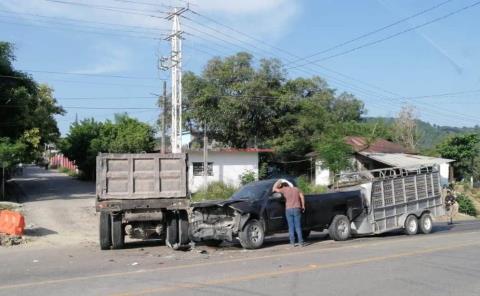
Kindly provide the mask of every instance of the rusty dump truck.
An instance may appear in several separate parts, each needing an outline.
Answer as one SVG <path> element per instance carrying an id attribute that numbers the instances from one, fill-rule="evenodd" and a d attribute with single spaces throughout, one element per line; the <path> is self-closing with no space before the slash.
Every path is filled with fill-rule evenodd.
<path id="1" fill-rule="evenodd" d="M 125 236 L 138 239 L 163 238 L 168 246 L 176 249 L 189 243 L 188 226 L 188 216 L 187 212 L 190 200 L 187 187 L 187 154 L 174 154 L 144 153 L 142 154 L 98 154 L 96 161 L 96 211 L 100 213 L 99 231 L 100 246 L 102 250 L 124 248 Z"/>

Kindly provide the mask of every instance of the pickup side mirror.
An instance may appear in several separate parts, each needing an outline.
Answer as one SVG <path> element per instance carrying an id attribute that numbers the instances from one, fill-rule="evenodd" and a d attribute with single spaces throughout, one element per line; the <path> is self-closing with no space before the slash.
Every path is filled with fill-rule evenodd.
<path id="1" fill-rule="evenodd" d="M 271 196 L 272 199 L 281 199 L 283 198 L 283 194 L 279 192 L 274 192 Z"/>

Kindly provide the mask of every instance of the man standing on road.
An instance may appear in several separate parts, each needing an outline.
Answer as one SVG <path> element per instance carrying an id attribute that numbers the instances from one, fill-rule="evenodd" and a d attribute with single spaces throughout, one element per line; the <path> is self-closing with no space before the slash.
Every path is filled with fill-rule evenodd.
<path id="1" fill-rule="evenodd" d="M 290 243 L 291 245 L 296 246 L 295 241 L 295 232 L 298 240 L 298 245 L 304 246 L 304 242 L 302 234 L 301 220 L 302 214 L 305 210 L 305 205 L 304 196 L 302 192 L 297 188 L 291 185 L 284 180 L 278 180 L 273 187 L 273 191 L 276 192 L 282 193 L 285 198 L 286 202 L 285 209 L 286 207 L 286 218 L 288 223 Z"/>
<path id="2" fill-rule="evenodd" d="M 447 212 L 447 216 L 448 216 L 450 221 L 449 222 L 448 224 L 453 224 L 453 217 L 458 213 L 458 209 L 459 207 L 455 196 L 451 190 L 449 188 L 447 191 L 447 194 L 445 198 L 445 204 Z"/>

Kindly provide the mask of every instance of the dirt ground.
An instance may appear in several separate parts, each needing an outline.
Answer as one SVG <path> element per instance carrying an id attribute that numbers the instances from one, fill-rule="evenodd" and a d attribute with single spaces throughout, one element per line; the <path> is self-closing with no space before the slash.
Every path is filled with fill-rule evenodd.
<path id="1" fill-rule="evenodd" d="M 24 237 L 29 243 L 20 246 L 53 246 L 88 244 L 97 243 L 97 216 L 94 208 L 95 186 L 94 182 L 84 182 L 53 170 L 46 171 L 38 166 L 25 167 L 23 176 L 16 177 L 13 181 L 17 184 L 21 193 L 17 201 L 23 204 L 22 212 L 25 216 L 26 228 Z"/>

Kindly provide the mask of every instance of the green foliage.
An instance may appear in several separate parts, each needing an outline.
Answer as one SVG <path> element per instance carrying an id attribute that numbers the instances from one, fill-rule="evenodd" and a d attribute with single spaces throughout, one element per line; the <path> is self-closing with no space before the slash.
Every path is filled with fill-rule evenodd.
<path id="1" fill-rule="evenodd" d="M 15 70 L 13 66 L 14 56 L 12 43 L 0 42 L 0 74 L 2 77 L 0 80 L 0 127 L 0 138 L 9 138 L 9 142 L 14 143 L 19 141 L 26 145 L 22 155 L 21 161 L 25 162 L 29 162 L 39 157 L 44 143 L 49 143 L 57 141 L 59 133 L 54 115 L 59 115 L 64 114 L 64 110 L 58 105 L 52 94 L 52 89 L 45 85 L 38 85 L 30 76 L 25 73 Z M 16 162 L 13 158 L 10 162 Z"/>
<path id="2" fill-rule="evenodd" d="M 324 165 L 330 169 L 335 174 L 337 174 L 351 166 L 351 162 L 350 160 L 353 154 L 353 150 L 349 145 L 345 143 L 344 137 L 340 135 L 328 135 L 319 140 L 317 145 L 316 150 L 318 154 Z"/>
<path id="3" fill-rule="evenodd" d="M 300 176 L 297 180 L 297 185 L 300 190 L 305 194 L 315 194 L 327 192 L 327 188 L 326 186 L 316 185 L 308 181 L 306 177 L 304 176 Z"/>
<path id="4" fill-rule="evenodd" d="M 480 136 L 476 134 L 460 134 L 448 138 L 443 142 L 437 146 L 437 150 L 442 157 L 456 160 L 453 163 L 454 171 L 456 178 L 459 179 L 469 176 L 479 176 L 478 165 L 480 150 Z"/>
<path id="5" fill-rule="evenodd" d="M 247 170 L 240 175 L 240 179 L 241 185 L 245 185 L 249 183 L 257 181 L 256 174 L 253 170 Z"/>
<path id="6" fill-rule="evenodd" d="M 0 138 L 0 167 L 10 168 L 19 163 L 22 162 L 26 149 L 26 145 L 20 141 L 12 143 L 9 138 Z"/>
<path id="7" fill-rule="evenodd" d="M 259 170 L 258 179 L 261 180 L 266 179 L 268 176 L 268 163 L 266 162 L 261 162 Z"/>
<path id="8" fill-rule="evenodd" d="M 81 173 L 82 178 L 89 179 L 93 179 L 95 175 L 96 159 L 97 154 L 101 152 L 118 153 L 132 153 L 149 152 L 153 150 L 154 146 L 154 131 L 150 126 L 135 119 L 130 118 L 126 115 L 117 115 L 114 122 L 109 121 L 103 122 L 97 122 L 93 119 L 85 119 L 79 123 L 75 123 L 71 126 L 68 134 L 59 146 L 60 150 L 70 159 L 75 161 Z"/>
<path id="9" fill-rule="evenodd" d="M 459 206 L 459 212 L 462 213 L 472 216 L 476 216 L 477 214 L 476 208 L 475 207 L 472 201 L 467 195 L 463 194 L 458 194 L 457 198 L 457 202 Z"/>
<path id="10" fill-rule="evenodd" d="M 237 189 L 234 186 L 226 184 L 222 182 L 213 182 L 209 183 L 206 190 L 202 190 L 192 195 L 192 201 L 215 200 L 225 200 L 229 198 L 234 194 Z"/>

